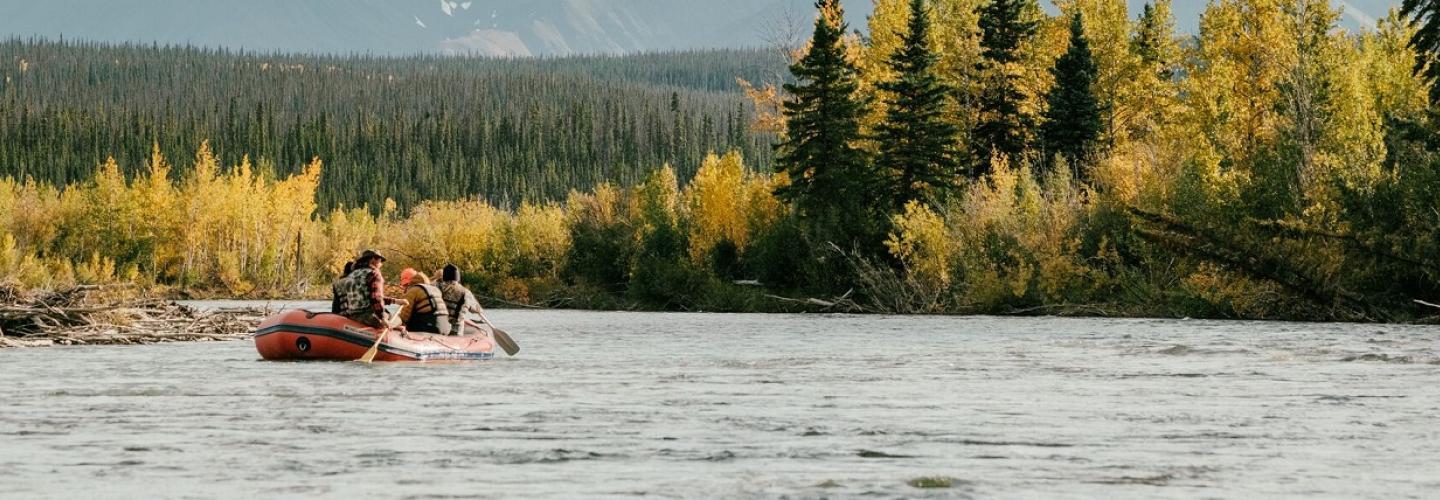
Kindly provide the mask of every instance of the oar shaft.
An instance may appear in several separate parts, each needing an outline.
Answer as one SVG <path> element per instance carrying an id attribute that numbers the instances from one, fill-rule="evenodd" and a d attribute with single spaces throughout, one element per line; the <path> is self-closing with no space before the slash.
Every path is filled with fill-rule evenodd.
<path id="1" fill-rule="evenodd" d="M 387 326 L 377 334 L 375 342 L 367 352 L 361 357 L 359 361 L 367 364 L 372 363 L 375 358 L 378 354 L 380 345 L 391 330 Z"/>

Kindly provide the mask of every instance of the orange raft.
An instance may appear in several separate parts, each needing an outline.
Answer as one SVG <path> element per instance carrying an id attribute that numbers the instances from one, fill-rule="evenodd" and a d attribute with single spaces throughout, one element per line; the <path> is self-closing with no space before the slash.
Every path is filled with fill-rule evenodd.
<path id="1" fill-rule="evenodd" d="M 315 360 L 352 361 L 360 359 L 375 342 L 378 331 L 337 314 L 293 310 L 266 318 L 254 334 L 255 346 L 265 360 Z M 495 345 L 488 326 L 468 324 L 466 336 L 448 336 L 411 332 L 391 331 L 380 345 L 375 361 L 476 361 L 493 359 Z"/>

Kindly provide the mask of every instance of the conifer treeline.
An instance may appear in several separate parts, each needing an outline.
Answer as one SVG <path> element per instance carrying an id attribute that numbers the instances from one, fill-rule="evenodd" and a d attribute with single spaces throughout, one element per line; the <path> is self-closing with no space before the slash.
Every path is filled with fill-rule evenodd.
<path id="1" fill-rule="evenodd" d="M 769 81 L 784 70 L 772 53 L 744 50 L 518 60 L 497 59 L 338 57 L 258 54 L 189 48 L 11 40 L 0 44 L 0 174 L 64 184 L 86 180 L 108 156 L 130 169 L 143 165 L 154 143 L 170 157 L 186 157 L 208 139 L 223 164 L 237 164 L 246 153 L 275 175 L 291 174 L 317 156 L 327 163 L 319 197 L 321 207 L 371 205 L 392 197 L 404 208 L 423 200 L 480 196 L 504 204 L 529 199 L 559 199 L 569 191 L 608 181 L 628 185 L 659 165 L 670 163 L 687 179 L 707 152 L 737 150 L 766 167 L 773 138 L 749 131 L 750 113 L 739 94 L 736 77 Z"/>
<path id="2" fill-rule="evenodd" d="M 1101 303 L 1123 310 L 1141 304 L 1209 315 L 1388 318 L 1439 292 L 1440 193 L 1440 110 L 1425 102 L 1440 68 L 1440 1 L 1410 0 L 1367 32 L 1349 34 L 1337 27 L 1340 13 L 1323 0 L 1212 0 L 1195 37 L 1186 43 L 1175 33 L 1169 0 L 1151 1 L 1134 20 L 1119 0 L 1057 0 L 1061 16 L 1046 15 L 1036 0 L 876 0 L 868 37 L 847 37 L 841 0 L 818 0 L 813 37 L 790 69 L 796 80 L 778 117 L 785 131 L 777 167 L 792 182 L 782 194 L 794 206 L 812 286 L 838 294 L 855 287 L 886 310 L 926 311 L 991 310 L 1001 303 L 1022 311 Z M 834 251 L 847 252 L 848 266 L 833 267 Z M 955 168 L 954 151 L 966 152 L 962 168 Z"/>

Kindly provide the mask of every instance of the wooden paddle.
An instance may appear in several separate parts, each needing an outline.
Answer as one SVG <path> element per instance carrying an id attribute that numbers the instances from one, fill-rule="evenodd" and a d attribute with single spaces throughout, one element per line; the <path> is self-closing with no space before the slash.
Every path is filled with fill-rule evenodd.
<path id="1" fill-rule="evenodd" d="M 518 353 L 520 349 L 517 343 L 504 331 L 494 325 L 483 312 L 478 313 L 482 321 L 483 321 L 492 328 L 492 335 L 498 345 L 510 356 L 514 356 Z"/>
<path id="2" fill-rule="evenodd" d="M 493 336 L 496 341 L 509 356 L 514 356 L 519 352 L 520 348 L 510 336 L 504 331 L 491 325 L 492 327 Z"/>
<path id="3" fill-rule="evenodd" d="M 377 334 L 375 342 L 370 348 L 359 360 L 362 363 L 369 364 L 373 363 L 374 358 L 378 355 L 379 348 L 383 340 L 388 334 L 390 330 L 388 323 L 381 332 Z"/>

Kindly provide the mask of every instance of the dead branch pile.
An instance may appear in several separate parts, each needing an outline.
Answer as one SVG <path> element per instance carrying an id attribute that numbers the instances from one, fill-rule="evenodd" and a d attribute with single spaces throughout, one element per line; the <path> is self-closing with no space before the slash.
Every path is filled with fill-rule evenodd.
<path id="1" fill-rule="evenodd" d="M 25 293 L 9 287 L 0 287 L 0 348 L 31 346 L 104 344 L 109 345 L 145 344 L 166 342 L 234 340 L 244 338 L 266 313 L 260 310 L 224 310 L 202 311 L 169 301 L 136 297 L 121 287 L 80 286 L 64 290 Z"/>
<path id="2" fill-rule="evenodd" d="M 769 294 L 765 294 L 766 298 L 803 306 L 808 310 L 816 312 L 835 313 L 862 313 L 867 312 L 863 307 L 850 298 L 854 291 L 853 289 L 841 296 L 829 300 L 814 298 L 800 299 L 790 298 Z"/>

